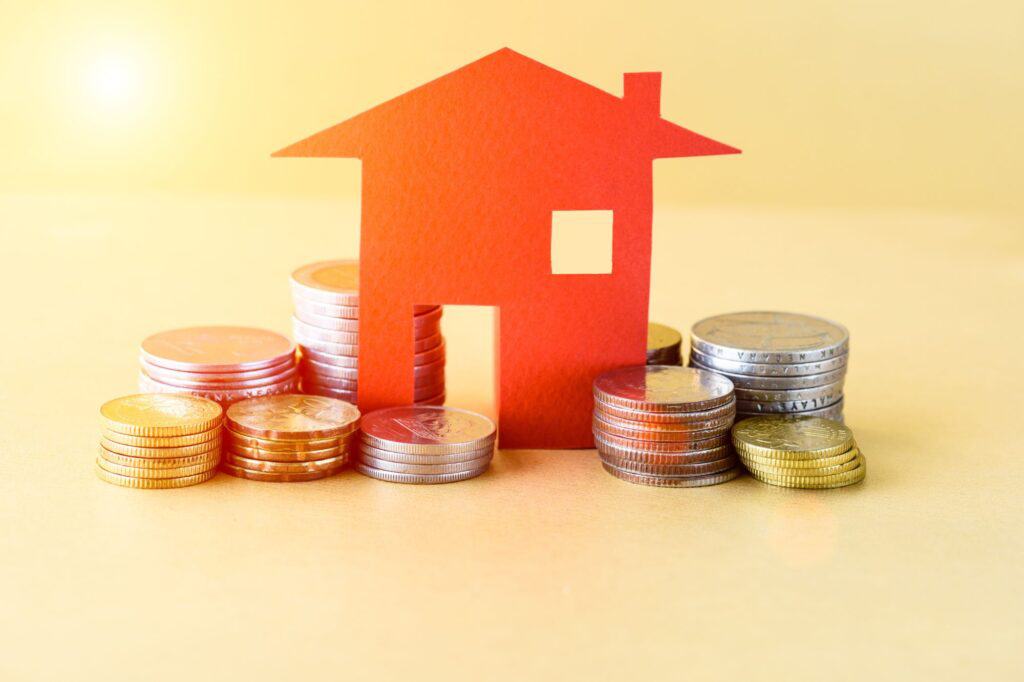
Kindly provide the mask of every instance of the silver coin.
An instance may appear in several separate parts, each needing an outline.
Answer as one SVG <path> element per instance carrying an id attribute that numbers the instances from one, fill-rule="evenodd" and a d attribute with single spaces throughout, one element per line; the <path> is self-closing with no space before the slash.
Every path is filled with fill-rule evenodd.
<path id="1" fill-rule="evenodd" d="M 740 312 L 709 317 L 694 324 L 691 333 L 691 347 L 701 353 L 731 361 L 764 364 L 798 364 L 823 361 L 846 353 L 849 346 L 849 333 L 842 325 L 814 316 L 780 312 Z"/>
<path id="2" fill-rule="evenodd" d="M 718 372 L 757 376 L 785 377 L 790 376 L 801 376 L 824 373 L 846 368 L 848 356 L 844 354 L 817 362 L 784 364 L 770 364 L 735 361 L 706 355 L 691 349 L 691 360 L 703 367 L 709 367 Z"/>
<path id="3" fill-rule="evenodd" d="M 766 390 L 754 390 L 735 388 L 735 394 L 738 401 L 755 402 L 785 402 L 801 400 L 817 400 L 824 401 L 824 405 L 833 403 L 842 393 L 844 381 L 840 381 L 812 388 L 781 390 L 770 391 Z"/>
<path id="4" fill-rule="evenodd" d="M 697 369 L 669 366 L 647 366 L 642 365 L 620 368 L 603 373 L 595 379 L 593 386 L 594 398 L 604 403 L 631 409 L 656 412 L 663 411 L 696 412 L 716 408 L 732 400 L 733 387 L 732 382 L 718 374 Z"/>
<path id="5" fill-rule="evenodd" d="M 842 422 L 843 418 L 844 398 L 840 398 L 836 403 L 820 409 L 808 410 L 798 414 L 805 416 L 813 416 L 836 420 Z M 737 422 L 747 418 L 763 416 L 766 412 L 760 412 L 746 411 L 741 413 L 737 411 Z"/>
<path id="6" fill-rule="evenodd" d="M 619 470 L 635 474 L 659 476 L 703 476 L 715 474 L 735 467 L 739 462 L 738 458 L 732 454 L 720 459 L 704 462 L 689 463 L 691 462 L 664 464 L 642 461 L 621 459 L 608 452 L 599 450 L 600 461 L 615 467 Z"/>
<path id="7" fill-rule="evenodd" d="M 358 369 L 358 357 L 347 355 L 337 355 L 328 353 L 300 344 L 299 348 L 302 354 L 302 358 L 337 367 L 345 367 L 353 369 Z"/>
<path id="8" fill-rule="evenodd" d="M 334 357 L 341 356 L 346 356 L 356 360 L 358 359 L 358 344 L 340 344 L 320 339 L 316 339 L 296 331 L 295 338 L 298 345 L 303 351 L 312 350 L 318 353 L 328 354 Z"/>
<path id="9" fill-rule="evenodd" d="M 730 428 L 735 418 L 735 411 L 731 410 L 714 418 L 683 422 L 651 421 L 637 421 L 612 415 L 599 409 L 595 409 L 594 418 L 619 430 L 624 429 L 633 429 L 648 432 L 675 432 L 712 431 Z"/>
<path id="10" fill-rule="evenodd" d="M 741 466 L 737 466 L 722 472 L 703 476 L 688 476 L 678 477 L 637 474 L 622 470 L 602 461 L 603 468 L 614 477 L 636 484 L 660 487 L 672 487 L 679 488 L 711 486 L 726 482 L 735 478 L 741 474 L 743 470 Z"/>
<path id="11" fill-rule="evenodd" d="M 354 333 L 358 333 L 359 327 L 359 320 L 320 314 L 312 311 L 311 307 L 302 306 L 297 303 L 294 306 L 294 314 L 295 318 L 308 324 L 316 327 L 322 329 Z"/>
<path id="12" fill-rule="evenodd" d="M 700 363 L 691 355 L 690 366 L 722 374 L 731 380 L 737 390 L 741 388 L 751 390 L 787 390 L 817 387 L 839 381 L 845 377 L 846 371 L 846 366 L 829 372 L 799 376 L 751 376 L 732 373 L 705 366 Z"/>
<path id="13" fill-rule="evenodd" d="M 364 415 L 361 425 L 364 443 L 385 450 L 423 455 L 464 452 L 481 449 L 494 441 L 497 430 L 493 422 L 483 415 L 457 408 L 437 406 L 403 406 L 383 409 Z"/>
<path id="14" fill-rule="evenodd" d="M 598 451 L 608 453 L 619 460 L 645 462 L 655 464 L 671 464 L 698 463 L 718 460 L 728 456 L 733 452 L 732 446 L 727 443 L 706 449 L 681 452 L 656 452 L 641 446 L 625 448 L 609 443 L 606 438 L 595 435 L 595 446 Z"/>
<path id="15" fill-rule="evenodd" d="M 387 471 L 395 473 L 424 475 L 455 474 L 477 471 L 488 466 L 492 458 L 492 453 L 483 457 L 459 463 L 445 464 L 418 464 L 398 463 L 371 457 L 364 451 L 358 455 L 358 460 L 362 465 L 382 471 Z"/>
<path id="16" fill-rule="evenodd" d="M 473 478 L 485 473 L 489 467 L 484 467 L 477 470 L 454 474 L 438 474 L 434 475 L 424 474 L 407 474 L 385 471 L 366 466 L 357 462 L 353 467 L 357 472 L 376 479 L 389 482 L 411 484 L 443 484 L 457 482 Z"/>
<path id="17" fill-rule="evenodd" d="M 822 399 L 809 399 L 766 402 L 737 401 L 737 412 L 745 414 L 757 413 L 762 414 L 789 413 L 803 413 L 827 408 L 842 400 L 843 395 L 841 393 L 832 395 Z"/>
<path id="18" fill-rule="evenodd" d="M 706 440 L 729 432 L 732 421 L 731 420 L 722 427 L 703 430 L 658 430 L 642 428 L 637 428 L 632 425 L 624 425 L 621 421 L 613 423 L 606 421 L 599 416 L 595 414 L 593 418 L 592 427 L 595 433 L 623 437 L 634 441 L 647 442 L 663 442 L 686 443 Z"/>
<path id="19" fill-rule="evenodd" d="M 401 464 L 433 465 L 442 464 L 458 464 L 469 461 L 478 460 L 487 456 L 493 456 L 494 450 L 494 443 L 480 449 L 461 453 L 430 455 L 417 455 L 385 450 L 363 443 L 358 448 L 364 453 L 373 458 Z"/>
<path id="20" fill-rule="evenodd" d="M 297 289 L 293 291 L 293 304 L 296 309 L 300 309 L 306 312 L 310 312 L 315 314 L 339 318 L 349 319 L 354 321 L 358 320 L 359 314 L 359 306 L 343 305 L 308 298 L 301 290 Z"/>
<path id="21" fill-rule="evenodd" d="M 322 328 L 304 321 L 293 315 L 292 321 L 293 331 L 297 339 L 302 339 L 303 345 L 309 345 L 308 340 L 325 341 L 334 344 L 358 346 L 358 333 L 341 331 L 328 328 Z"/>
<path id="22" fill-rule="evenodd" d="M 735 416 L 735 399 L 713 409 L 697 412 L 653 412 L 633 409 L 607 404 L 600 400 L 595 400 L 594 410 L 604 416 L 646 423 L 694 424 L 698 422 L 715 420 Z"/>
<path id="23" fill-rule="evenodd" d="M 641 459 L 664 455 L 667 461 L 688 457 L 704 459 L 716 459 L 725 455 L 715 455 L 720 449 L 731 445 L 730 432 L 724 431 L 709 438 L 678 442 L 656 442 L 636 440 L 595 430 L 593 434 L 596 447 L 613 450 L 621 457 Z"/>

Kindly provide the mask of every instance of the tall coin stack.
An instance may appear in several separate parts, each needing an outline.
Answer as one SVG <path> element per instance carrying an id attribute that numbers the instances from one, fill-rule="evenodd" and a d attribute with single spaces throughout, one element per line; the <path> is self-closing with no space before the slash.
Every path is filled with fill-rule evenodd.
<path id="1" fill-rule="evenodd" d="M 798 415 L 766 415 L 737 422 L 733 430 L 733 442 L 743 464 L 757 480 L 776 486 L 809 489 L 818 489 L 844 487 L 862 481 L 866 474 L 866 460 L 855 442 L 852 431 L 839 422 L 823 418 Z"/>
<path id="2" fill-rule="evenodd" d="M 732 382 L 711 372 L 674 366 L 639 366 L 620 368 L 601 375 L 593 382 L 594 399 L 593 432 L 597 449 L 605 469 L 614 476 L 632 483 L 666 487 L 697 487 L 718 484 L 735 478 L 741 471 L 730 445 L 729 434 L 736 413 Z"/>
<path id="3" fill-rule="evenodd" d="M 182 395 L 138 394 L 111 400 L 100 407 L 103 428 L 96 468 L 99 478 L 111 484 L 131 488 L 156 489 L 179 488 L 197 484 L 212 478 L 216 473 L 221 453 L 221 428 L 223 409 L 211 400 Z"/>
<path id="4" fill-rule="evenodd" d="M 357 408 L 349 403 L 329 397 L 294 394 L 288 394 L 250 399 L 234 404 L 227 410 L 225 434 L 227 439 L 221 470 L 233 476 L 259 481 L 280 482 L 308 481 L 330 476 L 340 471 L 349 460 L 350 448 L 358 430 L 360 413 Z"/>
<path id="5" fill-rule="evenodd" d="M 692 327 L 690 365 L 727 376 L 735 385 L 738 418 L 768 413 L 794 413 L 843 420 L 843 387 L 848 360 L 849 334 L 843 326 L 821 318 L 798 314 L 774 312 L 743 312 L 716 316 L 699 321 Z"/>
<path id="6" fill-rule="evenodd" d="M 485 416 L 465 410 L 440 406 L 406 406 L 379 410 L 365 415 L 362 424 L 362 443 L 354 469 L 370 477 L 390 482 L 420 484 L 450 483 L 475 477 L 487 470 L 493 457 L 496 432 L 494 423 Z"/>
<path id="7" fill-rule="evenodd" d="M 357 261 L 336 260 L 308 264 L 292 272 L 291 283 L 294 306 L 293 330 L 302 355 L 300 366 L 302 392 L 329 396 L 356 403 L 358 384 L 358 364 L 359 270 Z M 415 379 L 414 402 L 418 404 L 441 405 L 445 399 L 445 344 L 440 330 L 441 306 L 418 306 L 414 308 Z"/>
<path id="8" fill-rule="evenodd" d="M 149 393 L 184 393 L 213 400 L 225 407 L 242 400 L 259 396 L 294 392 L 299 386 L 294 344 L 284 336 L 268 330 L 243 327 L 211 326 L 179 329 L 156 334 L 144 339 L 141 348 L 139 387 L 141 391 Z"/>
<path id="9" fill-rule="evenodd" d="M 681 350 L 682 337 L 679 331 L 661 324 L 652 322 L 648 324 L 646 359 L 646 365 L 682 365 Z"/>

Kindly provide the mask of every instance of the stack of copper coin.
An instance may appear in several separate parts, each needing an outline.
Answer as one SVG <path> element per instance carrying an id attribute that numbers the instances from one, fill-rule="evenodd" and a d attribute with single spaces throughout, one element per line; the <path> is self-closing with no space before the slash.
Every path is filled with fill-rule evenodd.
<path id="1" fill-rule="evenodd" d="M 730 444 L 729 432 L 735 417 L 735 401 L 732 384 L 725 378 L 710 372 L 675 366 L 636 366 L 613 370 L 599 376 L 594 383 L 595 406 L 593 420 L 593 432 L 597 448 L 604 467 L 611 475 L 633 483 L 667 487 L 697 487 L 722 483 L 736 477 L 741 470 Z"/>
<path id="2" fill-rule="evenodd" d="M 651 322 L 648 326 L 646 365 L 682 365 L 681 349 L 682 337 L 680 332 L 668 326 Z"/>
<path id="3" fill-rule="evenodd" d="M 365 416 L 362 423 L 362 442 L 355 466 L 356 470 L 370 477 L 391 482 L 418 484 L 450 483 L 475 477 L 487 470 L 493 457 L 496 431 L 494 423 L 485 416 L 465 410 L 440 406 L 408 406 L 378 410 Z"/>
<path id="4" fill-rule="evenodd" d="M 329 397 L 294 394 L 287 394 L 249 399 L 232 405 L 226 412 L 226 445 L 221 471 L 237 477 L 268 482 L 291 482 L 315 480 L 338 473 L 348 462 L 351 444 L 359 427 L 360 412 L 353 404 Z"/>
<path id="5" fill-rule="evenodd" d="M 223 410 L 216 402 L 185 395 L 140 394 L 123 397 L 105 403 L 100 410 L 103 429 L 96 469 L 98 477 L 109 483 L 124 487 L 150 489 L 180 488 L 204 482 L 215 476 L 221 453 L 221 428 Z"/>
<path id="6" fill-rule="evenodd" d="M 214 400 L 224 407 L 252 397 L 293 392 L 299 387 L 294 344 L 284 336 L 267 330 L 242 327 L 211 326 L 179 329 L 156 334 L 144 340 L 141 347 L 139 389 L 148 393 L 185 393 Z"/>
<path id="7" fill-rule="evenodd" d="M 299 268 L 291 276 L 294 309 L 293 328 L 302 356 L 300 365 L 303 392 L 334 397 L 352 402 L 356 402 L 358 386 L 358 364 L 359 270 L 357 261 L 337 260 L 313 263 Z M 439 306 L 418 306 L 414 308 L 415 380 L 414 402 L 418 404 L 439 405 L 445 401 L 445 345 L 440 329 L 442 310 Z"/>

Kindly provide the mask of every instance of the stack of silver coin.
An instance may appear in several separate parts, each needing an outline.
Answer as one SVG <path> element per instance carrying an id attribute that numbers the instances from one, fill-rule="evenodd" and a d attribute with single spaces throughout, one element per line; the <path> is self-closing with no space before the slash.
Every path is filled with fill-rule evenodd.
<path id="1" fill-rule="evenodd" d="M 715 316 L 697 322 L 692 328 L 690 366 L 716 372 L 729 378 L 735 386 L 737 414 L 740 418 L 772 413 L 801 414 L 839 420 L 843 418 L 843 388 L 849 354 L 849 334 L 843 326 L 825 319 L 806 315 L 776 312 L 745 312 Z"/>
<path id="2" fill-rule="evenodd" d="M 337 260 L 313 263 L 299 268 L 290 276 L 294 307 L 293 331 L 301 352 L 300 371 L 303 393 L 332 397 L 355 403 L 358 389 L 358 366 L 359 270 L 357 261 Z M 414 309 L 415 349 L 415 381 L 414 400 L 417 404 L 440 405 L 445 401 L 445 345 L 440 328 L 441 306 L 418 306 Z"/>
<path id="3" fill-rule="evenodd" d="M 718 484 L 735 478 L 741 471 L 729 438 L 736 411 L 732 382 L 719 375 L 701 370 L 672 366 L 639 366 L 616 369 L 599 376 L 593 386 L 594 397 L 593 434 L 603 466 L 612 475 L 632 483 L 666 487 L 697 487 Z"/>
<path id="4" fill-rule="evenodd" d="M 483 415 L 452 407 L 415 405 L 383 409 L 364 415 L 362 422 L 362 442 L 354 467 L 359 472 L 376 479 L 397 483 L 426 484 L 450 483 L 476 477 L 488 469 L 494 453 L 496 430 L 494 423 Z"/>
<path id="5" fill-rule="evenodd" d="M 682 365 L 681 349 L 682 337 L 680 332 L 668 326 L 651 322 L 648 326 L 648 331 L 646 355 L 646 365 Z"/>

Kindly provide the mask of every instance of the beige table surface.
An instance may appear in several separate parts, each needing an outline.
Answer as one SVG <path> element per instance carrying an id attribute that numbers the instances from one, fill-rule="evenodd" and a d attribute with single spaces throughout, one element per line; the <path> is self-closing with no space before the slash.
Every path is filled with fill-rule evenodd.
<path id="1" fill-rule="evenodd" d="M 288 272 L 307 260 L 356 254 L 358 208 L 348 203 L 228 199 L 7 197 L 0 200 L 3 310 L 0 355 L 0 679 L 242 679 L 246 680 L 389 679 L 1020 679 L 1024 671 L 1022 600 L 1022 449 L 1018 427 L 1024 379 L 1024 226 L 1018 221 L 977 216 L 708 210 L 657 213 L 652 318 L 684 329 L 704 315 L 743 309 L 783 309 L 820 314 L 846 323 L 853 337 L 846 414 L 870 463 L 865 484 L 833 492 L 775 490 L 748 477 L 706 490 L 661 490 L 628 485 L 603 473 L 594 452 L 501 451 L 490 473 L 470 482 L 438 487 L 391 486 L 350 473 L 310 484 L 272 485 L 220 477 L 196 488 L 152 493 L 117 489 L 92 474 L 100 402 L 134 390 L 138 342 L 151 331 L 192 324 L 231 322 L 289 331 Z M 489 327 L 480 311 L 451 310 L 445 320 L 451 350 L 450 403 L 490 411 Z"/>

